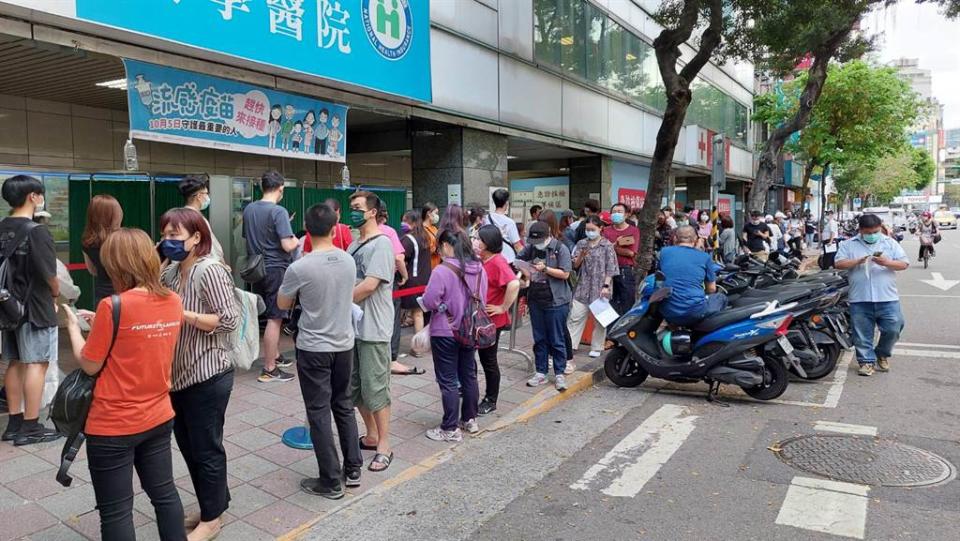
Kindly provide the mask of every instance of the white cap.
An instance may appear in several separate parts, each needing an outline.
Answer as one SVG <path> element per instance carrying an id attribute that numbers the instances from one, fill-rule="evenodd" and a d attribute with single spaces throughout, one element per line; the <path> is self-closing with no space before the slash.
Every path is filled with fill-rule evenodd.
<path id="1" fill-rule="evenodd" d="M 786 218 L 786 215 L 783 213 L 779 211 L 778 210 L 775 214 L 775 217 L 781 219 Z"/>
<path id="2" fill-rule="evenodd" d="M 768 215 L 765 216 L 765 220 L 766 222 L 770 222 L 773 221 L 773 216 L 772 216 L 768 214 Z"/>

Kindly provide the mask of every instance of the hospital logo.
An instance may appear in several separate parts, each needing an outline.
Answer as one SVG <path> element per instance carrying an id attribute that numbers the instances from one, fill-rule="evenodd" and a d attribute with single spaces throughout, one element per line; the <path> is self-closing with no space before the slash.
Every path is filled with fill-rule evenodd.
<path id="1" fill-rule="evenodd" d="M 413 26 L 412 15 L 408 0 L 361 0 L 363 22 L 366 34 L 370 42 L 380 55 L 389 60 L 397 60 L 403 57 L 408 51 L 412 42 Z"/>

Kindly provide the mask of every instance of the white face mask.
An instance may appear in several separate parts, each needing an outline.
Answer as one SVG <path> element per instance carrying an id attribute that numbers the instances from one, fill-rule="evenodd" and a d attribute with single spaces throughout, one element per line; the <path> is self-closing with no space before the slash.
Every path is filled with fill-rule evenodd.
<path id="1" fill-rule="evenodd" d="M 538 243 L 534 245 L 537 249 L 542 251 L 546 249 L 549 245 L 549 240 Z"/>
<path id="2" fill-rule="evenodd" d="M 591 240 L 595 240 L 599 238 L 600 234 L 600 232 L 595 230 L 587 230 L 585 232 L 587 239 Z"/>

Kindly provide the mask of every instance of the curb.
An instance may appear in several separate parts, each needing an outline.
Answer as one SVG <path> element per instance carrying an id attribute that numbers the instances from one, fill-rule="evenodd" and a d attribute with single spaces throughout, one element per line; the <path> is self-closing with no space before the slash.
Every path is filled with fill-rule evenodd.
<path id="1" fill-rule="evenodd" d="M 520 423 L 525 422 L 551 410 L 560 404 L 591 388 L 605 379 L 602 362 L 598 367 L 593 367 L 591 362 L 589 371 L 575 373 L 566 391 L 561 393 L 553 389 L 544 389 L 518 406 L 510 413 L 479 433 L 475 438 L 484 438 L 493 433 Z M 408 481 L 415 479 L 453 458 L 461 447 L 461 443 L 439 452 L 404 470 L 396 476 L 387 480 L 366 492 L 316 516 L 307 522 L 278 537 L 277 541 L 295 541 L 307 534 L 312 527 L 327 517 L 350 507 L 364 500 L 368 497 L 381 494 Z"/>

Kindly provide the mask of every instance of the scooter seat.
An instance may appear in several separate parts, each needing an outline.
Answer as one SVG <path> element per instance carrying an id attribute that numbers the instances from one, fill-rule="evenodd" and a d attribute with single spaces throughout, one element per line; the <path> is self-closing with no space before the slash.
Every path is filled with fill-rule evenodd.
<path id="1" fill-rule="evenodd" d="M 745 306 L 735 307 L 731 307 L 704 319 L 691 327 L 694 331 L 706 333 L 730 324 L 747 319 L 753 314 L 761 311 L 766 307 L 766 303 L 755 303 Z"/>
<path id="2" fill-rule="evenodd" d="M 781 304 L 785 304 L 811 295 L 813 291 L 809 288 L 790 288 L 788 289 L 760 290 L 757 292 L 748 292 L 732 303 L 735 306 L 744 306 L 750 304 L 754 304 L 761 301 L 767 302 L 776 300 Z"/>

